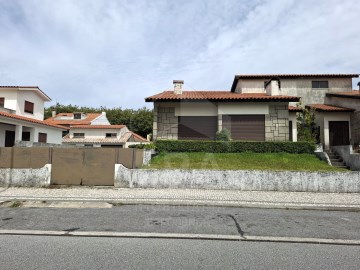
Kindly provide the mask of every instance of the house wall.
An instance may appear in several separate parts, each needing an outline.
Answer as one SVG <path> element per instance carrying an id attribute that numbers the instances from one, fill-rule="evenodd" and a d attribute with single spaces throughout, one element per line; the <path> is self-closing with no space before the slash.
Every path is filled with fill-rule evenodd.
<path id="1" fill-rule="evenodd" d="M 98 118 L 94 119 L 91 123 L 91 125 L 110 125 L 110 123 L 107 118 L 106 115 L 106 114 L 104 111 Z"/>
<path id="2" fill-rule="evenodd" d="M 175 107 L 174 105 L 172 106 L 168 104 L 160 104 L 162 105 L 155 104 L 154 113 L 153 136 L 155 140 L 158 139 L 178 139 L 178 118 L 175 114 Z"/>
<path id="3" fill-rule="evenodd" d="M 44 120 L 44 102 L 35 92 L 31 91 L 19 91 L 18 94 L 16 114 L 19 115 L 30 118 L 33 118 L 39 120 Z M 31 113 L 27 113 L 24 111 L 24 107 L 25 101 L 28 101 L 34 103 L 34 112 L 32 115 Z"/>
<path id="4" fill-rule="evenodd" d="M 34 128 L 35 134 L 34 132 L 35 140 L 33 141 L 38 142 L 39 133 L 46 133 L 47 135 L 47 143 L 54 144 L 62 144 L 62 129 L 51 128 L 43 127 L 36 127 Z"/>
<path id="5" fill-rule="evenodd" d="M 0 91 L 0 97 L 5 97 L 4 108 L 10 109 L 16 111 L 17 109 L 17 99 L 18 91 L 14 91 L 14 89 L 7 89 L 1 88 Z"/>
<path id="6" fill-rule="evenodd" d="M 289 141 L 289 118 L 288 103 L 277 103 L 275 104 L 270 104 L 269 109 L 269 114 L 265 115 L 265 141 Z"/>
<path id="7" fill-rule="evenodd" d="M 5 145 L 5 131 L 7 130 L 11 131 L 15 131 L 15 126 L 6 124 L 0 123 L 0 147 L 4 147 Z"/>
<path id="8" fill-rule="evenodd" d="M 297 117 L 296 112 L 289 112 L 289 121 L 292 121 L 292 141 L 295 142 L 297 141 Z"/>
<path id="9" fill-rule="evenodd" d="M 319 103 L 323 104 L 325 101 L 325 94 L 329 92 L 344 92 L 352 90 L 352 78 L 307 78 L 305 79 L 299 78 L 295 79 L 280 79 L 280 95 L 299 96 L 303 104 L 314 104 Z M 236 87 L 235 92 L 244 93 L 265 93 L 264 84 L 268 79 L 241 79 L 238 83 Z M 329 82 L 329 89 L 312 89 L 312 81 L 320 81 L 325 80 Z"/>
<path id="10" fill-rule="evenodd" d="M 121 129 L 80 129 L 76 128 L 78 129 L 70 129 L 70 138 L 72 138 L 74 137 L 74 133 L 85 133 L 85 137 L 88 138 L 98 138 L 100 137 L 105 139 L 106 133 L 116 133 L 117 135 L 116 139 L 117 138 L 118 140 L 121 136 Z"/>

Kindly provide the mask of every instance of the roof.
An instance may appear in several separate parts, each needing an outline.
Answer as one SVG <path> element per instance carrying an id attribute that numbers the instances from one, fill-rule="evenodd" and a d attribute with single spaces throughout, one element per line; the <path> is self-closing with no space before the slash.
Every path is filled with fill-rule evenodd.
<path id="1" fill-rule="evenodd" d="M 73 125 L 75 126 L 70 126 L 71 129 L 120 129 L 125 127 L 125 125 Z"/>
<path id="2" fill-rule="evenodd" d="M 272 101 L 270 100 L 279 101 L 283 101 L 296 102 L 300 100 L 300 97 L 286 96 L 270 96 L 263 93 L 234 93 L 227 91 L 183 91 L 182 94 L 176 94 L 172 91 L 165 91 L 161 93 L 148 97 L 144 100 L 147 102 L 162 101 L 182 101 L 180 100 L 189 101 L 200 100 L 223 101 Z"/>
<path id="3" fill-rule="evenodd" d="M 323 77 L 330 78 L 355 78 L 359 77 L 359 74 L 238 74 L 240 75 L 235 75 L 231 89 L 231 92 L 234 92 L 237 84 L 238 79 L 259 79 L 286 78 L 325 78 Z"/>
<path id="4" fill-rule="evenodd" d="M 344 92 L 328 93 L 326 93 L 326 96 L 331 97 L 340 97 L 345 98 L 360 99 L 360 91 L 358 90 L 352 90 L 354 91 Z"/>
<path id="5" fill-rule="evenodd" d="M 134 137 L 141 141 L 146 142 L 148 142 L 148 140 L 138 134 L 135 133 L 130 131 Z"/>
<path id="6" fill-rule="evenodd" d="M 122 144 L 126 143 L 133 135 L 135 137 L 142 142 L 148 142 L 146 139 L 137 134 L 133 132 L 129 131 L 124 134 L 120 139 L 116 138 L 85 138 L 70 138 L 70 134 L 67 134 L 67 135 L 63 137 L 63 143 L 72 143 L 91 144 Z"/>
<path id="7" fill-rule="evenodd" d="M 351 112 L 355 111 L 354 109 L 342 107 L 330 105 L 322 104 L 310 104 L 305 106 L 308 107 L 317 110 L 315 111 L 326 112 Z"/>
<path id="8" fill-rule="evenodd" d="M 47 122 L 52 124 L 61 125 L 90 125 L 92 121 L 101 116 L 103 114 L 99 113 L 87 113 L 85 119 L 55 119 L 62 116 L 68 117 L 72 117 L 75 115 L 72 113 L 60 113 L 55 116 L 56 117 L 51 117 L 45 120 Z"/>
<path id="9" fill-rule="evenodd" d="M 51 101 L 51 98 L 47 95 L 37 86 L 1 86 L 0 84 L 0 88 L 18 88 L 20 90 L 27 90 L 36 91 L 44 100 Z"/>
<path id="10" fill-rule="evenodd" d="M 13 119 L 29 122 L 33 123 L 47 126 L 55 128 L 67 129 L 66 128 L 62 126 L 49 123 L 48 123 L 44 121 L 39 120 L 26 117 L 21 116 L 0 111 L 0 116 L 1 116 Z"/>
<path id="11" fill-rule="evenodd" d="M 292 106 L 288 106 L 288 110 L 291 112 L 302 112 L 303 110 L 303 108 L 299 107 Z"/>

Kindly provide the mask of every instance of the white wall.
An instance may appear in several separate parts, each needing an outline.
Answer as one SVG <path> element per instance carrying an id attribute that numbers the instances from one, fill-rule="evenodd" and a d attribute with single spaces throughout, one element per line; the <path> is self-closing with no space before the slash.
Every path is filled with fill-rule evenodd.
<path id="1" fill-rule="evenodd" d="M 44 103 L 43 99 L 38 96 L 35 92 L 27 90 L 23 90 L 25 91 L 19 91 L 18 94 L 18 98 L 16 114 L 23 116 L 40 120 L 44 120 Z M 24 112 L 24 107 L 25 101 L 28 101 L 34 103 L 34 112 L 33 114 Z"/>
<path id="2" fill-rule="evenodd" d="M 242 115 L 246 114 L 253 115 L 264 115 L 269 114 L 269 104 L 267 103 L 249 103 L 245 102 L 243 103 L 219 103 L 218 106 L 218 114 L 220 115 L 224 114 L 235 115 Z"/>
<path id="3" fill-rule="evenodd" d="M 293 140 L 291 141 L 296 142 L 297 142 L 297 120 L 296 113 L 294 112 L 289 112 L 289 121 L 292 121 L 292 134 Z"/>
<path id="4" fill-rule="evenodd" d="M 35 139 L 35 142 L 38 142 L 39 133 L 46 133 L 47 135 L 47 143 L 56 144 L 62 144 L 62 129 L 53 128 L 43 127 L 35 127 L 35 131 L 34 135 Z"/>
<path id="5" fill-rule="evenodd" d="M 98 118 L 94 119 L 91 123 L 91 125 L 110 125 L 110 123 L 107 118 L 106 115 L 106 114 L 104 111 Z"/>
<path id="6" fill-rule="evenodd" d="M 75 129 L 71 129 L 70 132 L 70 138 L 73 138 L 74 133 L 85 133 L 85 138 L 105 138 L 107 132 L 108 133 L 116 133 L 117 135 L 117 139 L 119 139 L 121 135 L 120 129 L 82 129 L 79 128 Z"/>
<path id="7" fill-rule="evenodd" d="M 14 89 L 0 88 L 0 97 L 4 97 L 5 99 L 4 107 L 15 111 L 17 110 L 17 97 L 18 91 L 17 91 Z"/>
<path id="8" fill-rule="evenodd" d="M 188 102 L 186 103 L 182 103 L 176 104 L 175 109 L 175 116 L 217 116 L 217 105 L 216 103 L 208 102 Z"/>

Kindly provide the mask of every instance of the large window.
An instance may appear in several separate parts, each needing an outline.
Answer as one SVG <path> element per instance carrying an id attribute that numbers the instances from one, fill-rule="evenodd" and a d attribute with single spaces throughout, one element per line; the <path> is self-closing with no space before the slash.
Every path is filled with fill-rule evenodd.
<path id="1" fill-rule="evenodd" d="M 45 143 L 47 142 L 47 134 L 45 133 L 39 133 L 39 135 L 38 142 Z"/>
<path id="2" fill-rule="evenodd" d="M 84 138 L 85 137 L 85 133 L 74 133 L 73 136 L 75 138 Z"/>
<path id="3" fill-rule="evenodd" d="M 321 88 L 324 89 L 329 88 L 328 83 L 328 81 L 312 81 L 312 87 L 313 89 L 317 89 Z"/>
<path id="4" fill-rule="evenodd" d="M 4 97 L 0 97 L 0 107 L 4 107 L 5 99 Z"/>
<path id="5" fill-rule="evenodd" d="M 34 110 L 34 103 L 27 101 L 25 101 L 24 110 L 25 112 L 33 114 Z"/>

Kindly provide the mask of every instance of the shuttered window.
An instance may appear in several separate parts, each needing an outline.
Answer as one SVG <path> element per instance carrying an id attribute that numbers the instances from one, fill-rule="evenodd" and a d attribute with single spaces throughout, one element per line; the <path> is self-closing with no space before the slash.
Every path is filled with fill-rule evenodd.
<path id="1" fill-rule="evenodd" d="M 85 137 L 85 133 L 74 133 L 73 136 L 75 138 L 84 138 Z"/>
<path id="2" fill-rule="evenodd" d="M 4 97 L 0 97 L 0 107 L 4 107 L 5 98 Z"/>
<path id="3" fill-rule="evenodd" d="M 259 141 L 265 141 L 265 115 L 223 115 L 223 128 L 228 129 L 231 133 L 231 138 L 234 140 Z"/>
<path id="4" fill-rule="evenodd" d="M 217 116 L 181 116 L 180 118 L 179 116 L 178 137 L 180 139 L 187 140 L 211 140 L 215 139 L 215 135 L 217 130 Z"/>
<path id="5" fill-rule="evenodd" d="M 312 81 L 312 88 L 329 88 L 328 81 Z"/>
<path id="6" fill-rule="evenodd" d="M 24 110 L 25 112 L 33 114 L 34 110 L 34 103 L 27 101 L 25 101 Z"/>
<path id="7" fill-rule="evenodd" d="M 39 135 L 38 142 L 45 143 L 47 142 L 47 134 L 45 133 L 39 133 Z"/>

